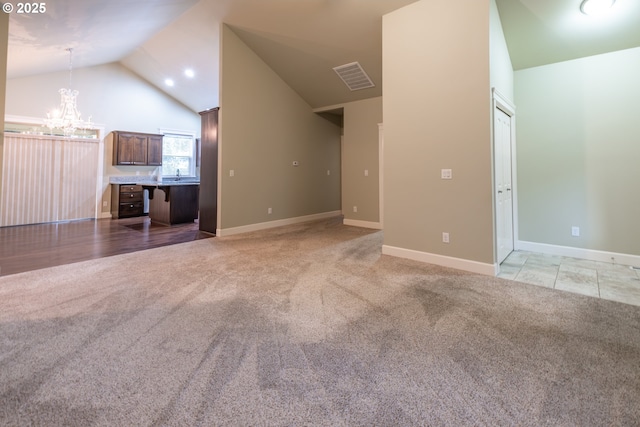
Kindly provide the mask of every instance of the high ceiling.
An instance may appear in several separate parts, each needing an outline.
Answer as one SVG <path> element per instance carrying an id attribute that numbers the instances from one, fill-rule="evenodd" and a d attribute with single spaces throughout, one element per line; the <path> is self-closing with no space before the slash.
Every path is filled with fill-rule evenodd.
<path id="1" fill-rule="evenodd" d="M 581 0 L 496 0 L 513 66 L 515 70 L 554 63 L 608 52 L 626 49 L 640 46 L 640 2 L 636 0 L 616 0 L 614 6 L 607 15 L 600 17 L 589 17 L 580 12 Z"/>
<path id="2" fill-rule="evenodd" d="M 382 15 L 418 0 L 59 0 L 46 3 L 47 10 L 42 14 L 11 14 L 8 62 L 8 78 L 67 70 L 69 58 L 65 49 L 73 47 L 73 68 L 119 62 L 193 110 L 200 111 L 216 106 L 218 98 L 219 23 L 225 22 L 295 90 L 313 107 L 322 107 L 381 95 L 382 62 L 381 57 Z M 514 68 L 519 69 L 617 50 L 640 46 L 640 3 L 636 0 L 618 0 L 608 19 L 596 20 L 579 13 L 580 0 L 496 0 L 498 6 Z M 376 84 L 375 88 L 350 92 L 331 68 L 358 60 Z M 187 66 L 195 71 L 195 79 L 186 79 L 182 73 Z M 163 81 L 169 77 L 175 80 L 175 87 L 167 87 Z"/>

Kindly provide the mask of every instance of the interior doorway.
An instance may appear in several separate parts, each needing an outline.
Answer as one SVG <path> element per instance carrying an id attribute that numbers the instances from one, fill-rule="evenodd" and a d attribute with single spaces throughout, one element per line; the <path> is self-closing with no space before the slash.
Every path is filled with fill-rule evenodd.
<path id="1" fill-rule="evenodd" d="M 515 108 L 502 96 L 494 90 L 493 95 L 494 105 L 493 109 L 494 123 L 494 190 L 495 212 L 495 235 L 497 263 L 501 264 L 514 249 L 515 232 L 514 221 L 514 202 L 515 192 L 513 187 L 515 127 Z"/>

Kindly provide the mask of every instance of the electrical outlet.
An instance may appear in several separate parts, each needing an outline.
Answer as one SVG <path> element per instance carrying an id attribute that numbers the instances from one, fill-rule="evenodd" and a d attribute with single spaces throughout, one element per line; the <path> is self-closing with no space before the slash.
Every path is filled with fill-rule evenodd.
<path id="1" fill-rule="evenodd" d="M 229 172 L 229 176 L 232 177 L 234 177 L 235 173 L 234 170 L 230 170 Z"/>
<path id="2" fill-rule="evenodd" d="M 571 229 L 571 235 L 575 237 L 579 237 L 580 235 L 580 228 L 576 226 L 572 226 Z"/>
<path id="3" fill-rule="evenodd" d="M 108 206 L 108 202 L 107 201 L 103 201 L 103 207 L 107 207 Z"/>
<path id="4" fill-rule="evenodd" d="M 354 206 L 353 208 L 353 212 L 356 213 L 357 213 L 357 206 Z"/>
<path id="5" fill-rule="evenodd" d="M 445 243 L 449 243 L 450 241 L 450 237 L 448 232 L 443 232 L 442 235 L 442 242 Z"/>
<path id="6" fill-rule="evenodd" d="M 327 170 L 327 176 L 330 176 L 331 172 L 330 170 Z"/>
<path id="7" fill-rule="evenodd" d="M 268 214 L 271 215 L 272 213 L 272 209 L 270 206 L 268 209 Z"/>
<path id="8" fill-rule="evenodd" d="M 369 174 L 369 171 L 368 170 L 364 170 L 364 175 L 366 178 Z"/>
<path id="9" fill-rule="evenodd" d="M 452 179 L 452 170 L 450 169 L 441 169 L 441 179 Z"/>

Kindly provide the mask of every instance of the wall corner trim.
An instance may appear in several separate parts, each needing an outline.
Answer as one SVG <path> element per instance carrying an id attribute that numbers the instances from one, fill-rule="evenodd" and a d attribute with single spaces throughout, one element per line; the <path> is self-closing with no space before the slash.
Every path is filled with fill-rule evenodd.
<path id="1" fill-rule="evenodd" d="M 315 220 L 326 219 L 343 215 L 341 210 L 336 211 L 331 211 L 327 212 L 277 220 L 266 222 L 252 224 L 224 229 L 219 228 L 215 231 L 217 236 L 221 237 L 261 230 L 283 226 L 296 224 Z"/>
<path id="2" fill-rule="evenodd" d="M 500 267 L 496 264 L 489 264 L 476 261 L 457 258 L 424 252 L 403 248 L 395 247 L 387 245 L 382 245 L 382 254 L 428 263 L 450 268 L 491 276 L 497 276 Z"/>

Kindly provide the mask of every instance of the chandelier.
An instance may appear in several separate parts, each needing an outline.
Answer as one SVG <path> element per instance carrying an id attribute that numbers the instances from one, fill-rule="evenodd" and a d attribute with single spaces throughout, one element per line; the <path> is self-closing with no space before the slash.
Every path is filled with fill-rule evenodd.
<path id="1" fill-rule="evenodd" d="M 73 135 L 77 129 L 92 129 L 93 125 L 91 121 L 91 116 L 87 121 L 81 120 L 81 113 L 77 110 L 76 98 L 79 92 L 71 89 L 72 73 L 72 59 L 73 49 L 68 47 L 69 57 L 69 89 L 61 88 L 59 92 L 61 96 L 61 102 L 60 107 L 47 113 L 47 117 L 43 123 L 53 132 L 54 128 L 62 131 L 64 136 L 68 137 Z"/>

